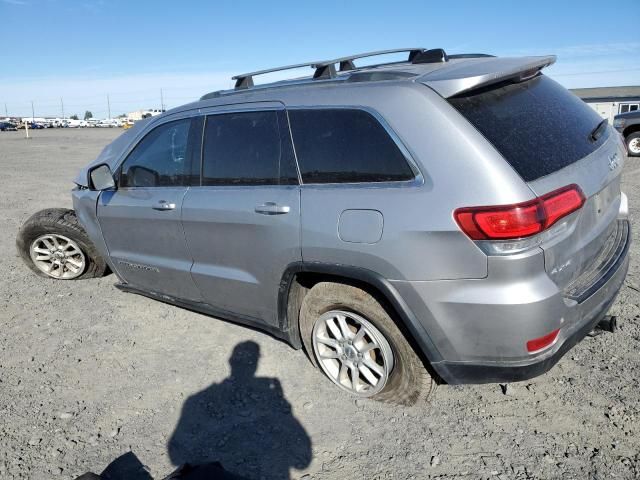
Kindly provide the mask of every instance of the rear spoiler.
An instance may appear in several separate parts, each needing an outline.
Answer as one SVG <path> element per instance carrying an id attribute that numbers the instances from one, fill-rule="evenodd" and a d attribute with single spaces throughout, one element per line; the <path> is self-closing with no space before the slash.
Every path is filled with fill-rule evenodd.
<path id="1" fill-rule="evenodd" d="M 419 76 L 416 81 L 429 86 L 443 97 L 447 98 L 464 93 L 489 85 L 509 80 L 522 81 L 534 76 L 543 68 L 555 63 L 557 56 L 520 57 L 503 57 L 485 58 L 461 61 Z"/>

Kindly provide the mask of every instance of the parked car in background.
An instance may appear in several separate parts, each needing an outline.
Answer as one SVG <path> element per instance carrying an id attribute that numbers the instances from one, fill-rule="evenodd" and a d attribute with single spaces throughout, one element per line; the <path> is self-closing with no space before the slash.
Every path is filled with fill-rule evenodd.
<path id="1" fill-rule="evenodd" d="M 41 129 L 45 128 L 42 123 L 32 122 L 26 122 L 24 121 L 19 124 L 17 128 L 20 129 L 25 129 L 26 125 L 30 129 Z"/>
<path id="2" fill-rule="evenodd" d="M 617 131 L 621 133 L 624 138 L 628 155 L 636 157 L 640 155 L 640 110 L 636 110 L 614 116 L 613 126 Z"/>
<path id="3" fill-rule="evenodd" d="M 119 278 L 118 288 L 219 317 L 262 328 L 306 353 L 337 387 L 356 396 L 407 404 L 429 396 L 436 378 L 451 384 L 521 381 L 546 372 L 606 315 L 626 277 L 631 239 L 627 201 L 620 189 L 624 152 L 620 136 L 587 105 L 541 71 L 556 60 L 554 56 L 498 58 L 481 54 L 448 55 L 441 49 L 411 49 L 405 61 L 357 68 L 359 59 L 389 51 L 309 63 L 313 76 L 254 87 L 254 77 L 290 67 L 235 76 L 236 89 L 205 94 L 200 100 L 140 122 L 120 136 L 77 176 L 72 194 L 74 210 L 51 209 L 36 213 L 21 229 L 16 243 L 21 256 L 34 273 L 59 280 L 100 276 L 107 267 Z"/>
<path id="4" fill-rule="evenodd" d="M 102 119 L 104 120 L 99 120 L 95 125 L 96 127 L 105 128 L 112 128 L 118 126 L 118 124 L 117 120 L 113 119 Z"/>
<path id="5" fill-rule="evenodd" d="M 17 127 L 15 124 L 8 122 L 0 122 L 0 131 L 17 131 Z"/>
<path id="6" fill-rule="evenodd" d="M 67 119 L 67 127 L 70 128 L 83 128 L 88 126 L 88 122 L 84 120 Z"/>

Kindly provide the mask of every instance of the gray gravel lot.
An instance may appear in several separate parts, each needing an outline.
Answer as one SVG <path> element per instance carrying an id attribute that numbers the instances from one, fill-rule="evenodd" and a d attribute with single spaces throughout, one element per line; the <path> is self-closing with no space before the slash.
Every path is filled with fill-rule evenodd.
<path id="1" fill-rule="evenodd" d="M 114 289 L 114 275 L 95 280 L 63 282 L 38 278 L 22 264 L 13 246 L 18 228 L 34 211 L 49 207 L 72 207 L 69 192 L 77 169 L 95 157 L 102 147 L 121 132 L 115 129 L 35 130 L 27 141 L 23 132 L 0 132 L 0 244 L 1 250 L 0 321 L 0 478 L 72 478 L 89 470 L 99 473 L 115 459 L 139 459 L 157 479 L 173 470 L 172 462 L 208 458 L 221 459 L 225 467 L 244 478 L 298 478 L 329 479 L 360 478 L 487 478 L 510 479 L 539 478 L 640 478 L 640 327 L 640 276 L 636 222 L 630 273 L 612 312 L 619 316 L 619 332 L 585 339 L 549 373 L 531 381 L 508 385 L 505 394 L 499 385 L 439 387 L 430 404 L 403 408 L 355 400 L 339 392 L 298 352 L 265 334 Z M 640 159 L 627 159 L 623 182 L 634 215 L 640 202 Z M 254 448 L 238 449 L 245 438 L 253 439 Z M 233 377 L 229 361 L 233 353 Z M 150 477 L 129 475 L 134 480 Z"/>

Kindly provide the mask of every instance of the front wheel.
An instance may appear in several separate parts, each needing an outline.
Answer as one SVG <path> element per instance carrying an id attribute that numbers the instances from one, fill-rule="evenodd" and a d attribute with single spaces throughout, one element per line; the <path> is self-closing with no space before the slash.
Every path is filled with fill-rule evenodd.
<path id="1" fill-rule="evenodd" d="M 26 265 L 38 275 L 59 280 L 70 280 L 100 277 L 105 274 L 107 267 L 104 260 L 97 251 L 84 230 L 78 222 L 73 210 L 55 208 L 39 211 L 30 217 L 22 226 L 17 236 L 16 245 L 19 253 Z"/>
<path id="2" fill-rule="evenodd" d="M 626 137 L 627 149 L 629 156 L 640 156 L 640 132 L 634 132 Z"/>
<path id="3" fill-rule="evenodd" d="M 389 403 L 412 405 L 422 398 L 426 399 L 435 388 L 435 383 L 397 325 L 376 299 L 363 290 L 350 285 L 327 282 L 322 282 L 315 285 L 304 298 L 300 314 L 300 330 L 308 354 L 330 380 L 341 389 L 357 397 L 370 398 Z"/>

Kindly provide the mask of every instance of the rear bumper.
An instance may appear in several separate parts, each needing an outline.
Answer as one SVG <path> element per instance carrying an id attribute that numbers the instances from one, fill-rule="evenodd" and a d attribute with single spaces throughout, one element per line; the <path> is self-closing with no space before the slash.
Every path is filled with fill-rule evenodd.
<path id="1" fill-rule="evenodd" d="M 605 315 L 615 300 L 615 295 L 602 306 L 578 329 L 564 340 L 551 354 L 544 357 L 539 357 L 529 362 L 500 362 L 481 364 L 448 362 L 444 361 L 440 363 L 435 367 L 441 377 L 450 384 L 475 384 L 505 382 L 516 382 L 530 379 L 547 372 L 563 357 L 565 353 L 582 340 L 598 323 Z M 624 269 L 625 275 L 629 262 Z"/>
<path id="2" fill-rule="evenodd" d="M 447 286 L 448 293 L 442 294 L 438 285 L 396 285 L 403 295 L 418 290 L 422 299 L 435 292 L 443 295 L 426 303 L 423 312 L 429 311 L 435 330 L 425 325 L 427 331 L 436 332 L 436 346 L 441 349 L 442 359 L 431 364 L 443 380 L 451 384 L 507 382 L 526 380 L 544 373 L 553 367 L 567 351 L 584 338 L 604 316 L 613 303 L 624 281 L 628 269 L 631 238 L 628 220 L 618 220 L 626 233 L 618 251 L 593 288 L 589 288 L 588 295 L 577 301 L 555 287 L 553 292 L 549 287 L 549 282 L 542 281 L 536 276 L 513 287 L 496 284 L 480 287 L 482 280 L 472 284 L 456 282 Z M 559 338 L 552 347 L 537 354 L 528 354 L 524 348 L 526 340 L 538 337 L 560 327 Z M 479 287 L 484 296 L 477 294 Z"/>

